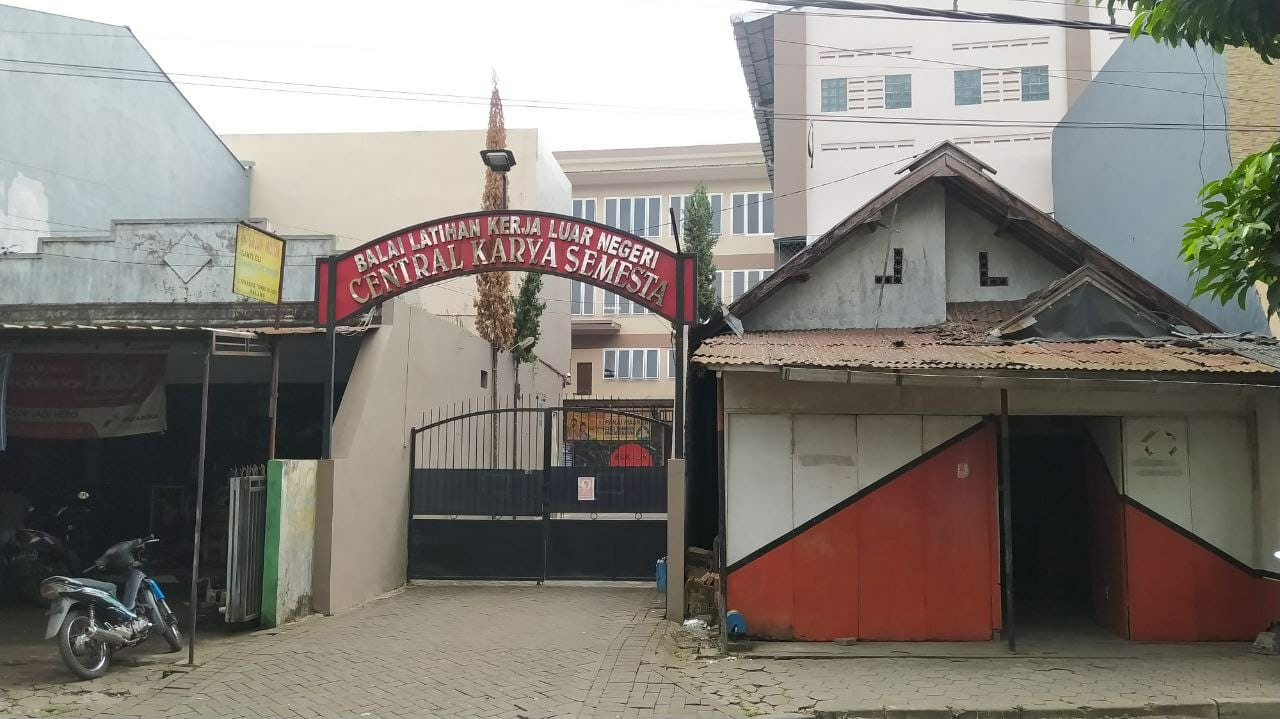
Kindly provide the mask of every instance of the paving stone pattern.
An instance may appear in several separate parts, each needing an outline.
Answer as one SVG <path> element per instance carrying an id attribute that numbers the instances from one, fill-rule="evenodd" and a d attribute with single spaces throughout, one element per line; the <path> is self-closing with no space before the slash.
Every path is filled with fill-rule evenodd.
<path id="1" fill-rule="evenodd" d="M 257 635 L 139 701 L 123 703 L 98 716 L 107 717 L 392 717 L 701 717 L 732 716 L 704 703 L 649 661 L 662 633 L 661 611 L 653 608 L 653 589 L 608 587 L 422 585 L 335 617 L 313 619 L 273 635 Z"/>
<path id="2" fill-rule="evenodd" d="M 1257 707 L 1262 701 L 1274 712 L 1280 704 L 1280 658 L 1248 654 L 1243 647 L 1231 655 L 1212 656 L 1120 658 L 980 658 L 976 659 L 892 658 L 687 661 L 682 672 L 707 695 L 730 704 L 751 715 L 803 711 L 857 712 L 853 716 L 882 716 L 884 707 L 921 710 L 1006 710 L 1017 707 L 1068 712 L 1084 706 L 1102 710 L 1109 707 L 1184 706 L 1212 707 L 1219 700 L 1243 700 Z"/>

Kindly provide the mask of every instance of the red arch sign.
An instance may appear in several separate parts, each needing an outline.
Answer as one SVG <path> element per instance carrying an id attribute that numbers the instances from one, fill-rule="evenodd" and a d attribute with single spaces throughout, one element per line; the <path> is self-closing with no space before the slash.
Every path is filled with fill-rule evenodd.
<path id="1" fill-rule="evenodd" d="M 467 213 L 428 221 L 387 235 L 317 263 L 316 292 L 318 323 L 328 324 L 329 278 L 334 277 L 334 320 L 340 322 L 411 290 L 456 277 L 492 271 L 532 271 L 570 278 L 609 290 L 677 323 L 695 321 L 694 255 L 674 253 L 647 239 L 597 223 L 557 214 L 516 209 Z"/>

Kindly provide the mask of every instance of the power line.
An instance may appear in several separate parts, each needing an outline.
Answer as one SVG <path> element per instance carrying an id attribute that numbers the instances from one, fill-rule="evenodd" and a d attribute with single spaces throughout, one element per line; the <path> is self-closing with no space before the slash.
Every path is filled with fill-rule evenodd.
<path id="1" fill-rule="evenodd" d="M 182 82 L 181 84 L 221 88 L 310 95 L 424 102 L 451 104 L 453 100 L 341 93 L 306 90 L 294 90 L 286 88 L 257 87 L 207 83 Z M 0 68 L 0 72 L 71 77 L 84 77 L 102 79 L 173 84 L 163 80 L 112 76 L 92 75 L 68 72 L 51 72 Z M 1096 124 L 1109 129 L 1128 127 L 1139 129 L 1167 129 L 1167 125 L 1144 123 L 1088 123 L 1080 122 L 1079 127 Z M 817 121 L 834 121 L 829 114 L 809 114 L 795 113 L 779 118 L 787 120 L 806 119 Z M 603 108 L 595 108 L 545 105 L 531 106 L 526 109 L 608 111 Z M 956 119 L 955 124 L 971 126 L 984 124 L 980 122 Z M 1257 126 L 1245 131 L 1280 129 L 1278 126 Z M 1157 90 L 1161 88 L 1132 85 L 1125 86 Z M 647 108 L 632 106 L 636 111 L 647 112 Z M 656 112 L 668 112 L 660 108 L 652 108 Z M 1257 101 L 1265 104 L 1280 105 L 1263 101 Z M 907 120 L 902 120 L 902 124 L 912 124 Z M 1239 126 L 1226 125 L 1233 130 Z M 685 110 L 696 113 L 700 110 Z M 948 123 L 952 120 L 941 120 Z M 1195 95 L 1199 93 L 1185 93 Z M 998 121 L 984 121 L 990 123 Z"/>
<path id="2" fill-rule="evenodd" d="M 192 86 L 293 94 L 415 101 L 442 104 L 488 105 L 488 97 L 446 93 L 297 82 L 217 75 L 184 73 L 166 73 L 161 70 L 119 67 L 0 57 L 0 62 L 54 67 L 69 70 L 130 73 L 126 76 L 107 75 L 65 71 L 27 70 L 0 67 L 0 71 L 22 74 L 64 76 L 187 85 Z M 611 104 L 515 98 L 504 100 L 504 104 L 523 109 L 592 111 L 603 112 L 621 111 L 646 113 L 731 114 L 730 110 Z M 1199 96 L 1191 91 L 1050 73 L 1051 77 L 1080 82 L 1094 82 L 1132 88 Z M 1007 69 L 912 56 L 912 61 L 973 69 L 998 71 Z M 774 40 L 780 42 L 836 51 L 858 52 L 854 49 L 781 39 Z M 1221 96 L 1231 100 L 1276 106 L 1280 103 L 1254 98 L 1240 98 Z M 187 77 L 219 81 L 205 82 L 182 80 L 171 81 L 170 77 Z"/>
<path id="3" fill-rule="evenodd" d="M 3 68 L 1 70 L 23 74 L 65 75 L 104 79 L 130 80 L 166 83 L 177 77 L 233 83 L 247 83 L 308 89 L 340 91 L 344 93 L 376 93 L 467 105 L 489 105 L 489 96 L 409 90 L 338 85 L 219 75 L 174 72 L 145 68 L 132 68 L 1 57 L 0 62 L 27 65 L 46 66 L 70 70 L 122 73 L 126 76 L 81 74 L 74 72 L 28 71 Z M 504 105 L 533 109 L 564 109 L 681 112 L 728 114 L 733 111 L 707 108 L 688 108 L 632 105 L 520 98 L 503 98 Z M 181 80 L 172 82 L 178 84 L 211 87 L 229 87 L 237 89 L 272 89 Z M 337 96 L 363 97 L 358 94 L 342 94 Z"/>

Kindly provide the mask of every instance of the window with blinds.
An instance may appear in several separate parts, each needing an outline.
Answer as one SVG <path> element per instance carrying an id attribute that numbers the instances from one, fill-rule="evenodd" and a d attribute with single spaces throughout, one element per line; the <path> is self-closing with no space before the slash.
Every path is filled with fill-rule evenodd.
<path id="1" fill-rule="evenodd" d="M 595 315 L 594 308 L 595 287 L 586 283 L 574 280 L 571 284 L 571 314 L 576 315 Z"/>
<path id="2" fill-rule="evenodd" d="M 572 200 L 572 215 L 577 218 L 595 222 L 596 210 L 596 199 L 592 198 L 576 198 Z"/>
<path id="3" fill-rule="evenodd" d="M 603 354 L 603 380 L 659 379 L 659 364 L 660 350 L 655 348 L 626 348 L 624 349 L 604 349 Z"/>
<path id="4" fill-rule="evenodd" d="M 604 302 L 604 314 L 609 315 L 653 314 L 650 310 L 619 295 L 605 291 Z"/>
<path id="5" fill-rule="evenodd" d="M 773 273 L 772 269 L 763 269 L 759 270 L 739 270 L 731 271 L 731 293 L 729 303 L 734 302 L 753 288 L 761 281 Z"/>
<path id="6" fill-rule="evenodd" d="M 646 237 L 655 237 L 659 235 L 662 224 L 661 213 L 661 197 L 621 197 L 621 198 L 605 198 L 605 224 L 627 232 Z"/>

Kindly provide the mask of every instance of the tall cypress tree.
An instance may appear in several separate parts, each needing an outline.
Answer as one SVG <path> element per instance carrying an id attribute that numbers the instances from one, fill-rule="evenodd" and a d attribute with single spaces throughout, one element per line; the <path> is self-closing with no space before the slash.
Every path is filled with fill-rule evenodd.
<path id="1" fill-rule="evenodd" d="M 534 350 L 540 337 L 540 323 L 542 314 L 546 307 L 546 303 L 538 298 L 543 286 L 542 273 L 527 272 L 522 280 L 518 294 L 513 300 L 513 307 L 515 330 L 515 342 L 518 344 L 527 338 L 533 338 L 534 342 L 527 347 L 519 348 L 513 352 L 513 359 L 516 363 L 531 362 L 535 356 Z"/>
<path id="2" fill-rule="evenodd" d="M 709 317 L 720 308 L 714 285 L 716 269 L 714 262 L 713 251 L 719 237 L 714 231 L 712 209 L 705 185 L 700 182 L 686 200 L 683 213 L 682 236 L 685 251 L 696 255 L 696 286 L 698 313 L 699 318 L 704 319 Z"/>
<path id="3" fill-rule="evenodd" d="M 476 276 L 478 294 L 474 304 L 476 308 L 476 332 L 498 349 L 509 347 L 514 342 L 515 331 L 512 310 L 509 272 L 482 272 Z M 486 137 L 486 149 L 504 149 L 506 145 L 506 134 L 502 102 L 495 79 L 491 97 L 488 127 Z M 482 201 L 482 210 L 507 209 L 502 175 L 486 169 Z M 491 245 L 486 248 L 488 255 L 493 251 Z"/>

